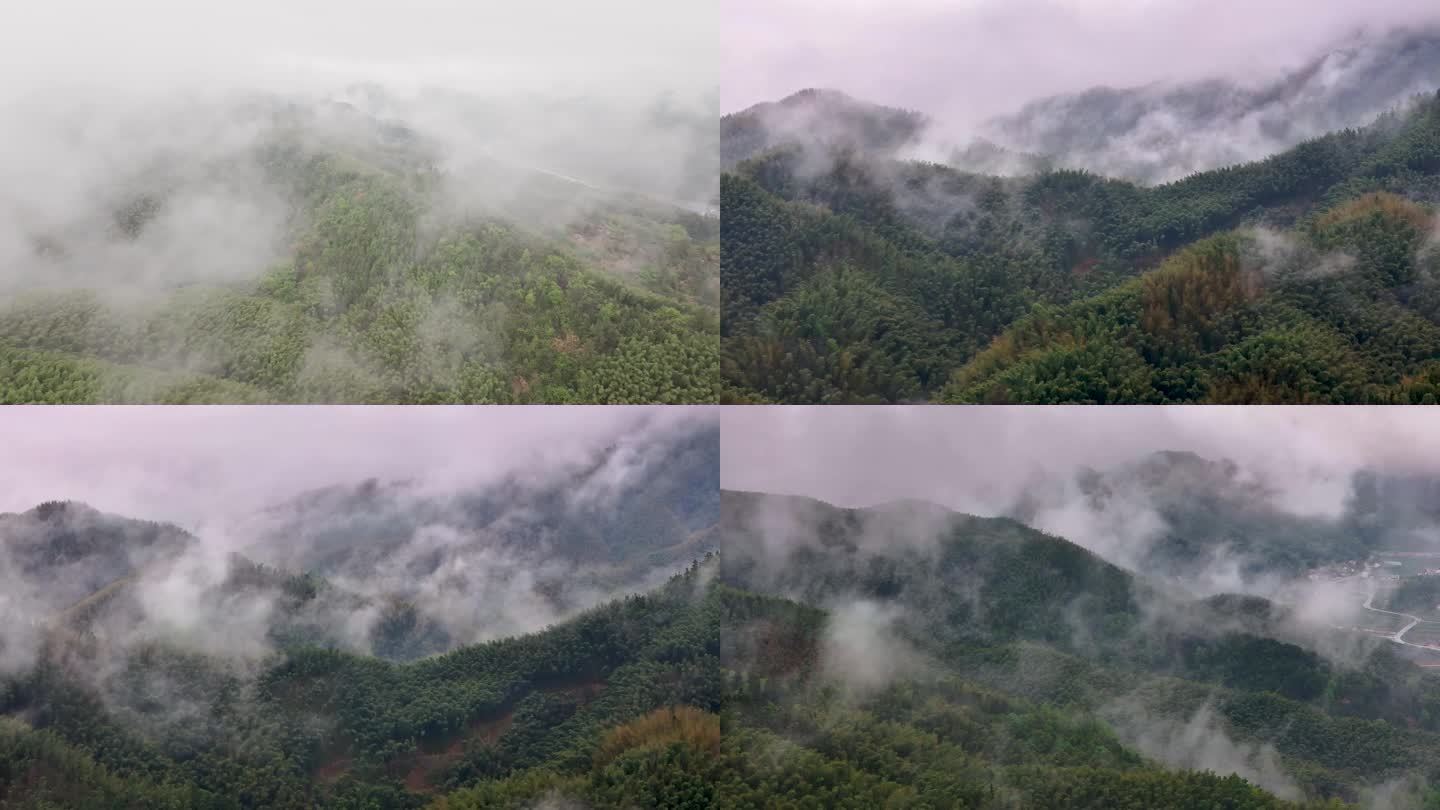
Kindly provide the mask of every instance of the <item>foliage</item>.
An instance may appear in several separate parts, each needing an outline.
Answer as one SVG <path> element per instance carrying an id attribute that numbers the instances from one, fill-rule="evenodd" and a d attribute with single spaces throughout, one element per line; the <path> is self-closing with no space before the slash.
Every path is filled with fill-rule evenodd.
<path id="1" fill-rule="evenodd" d="M 722 177 L 722 399 L 727 402 L 896 402 L 920 398 L 969 403 L 1417 403 L 1436 396 L 1434 358 L 1440 355 L 1440 252 L 1434 248 L 1435 217 L 1428 205 L 1440 201 L 1440 96 L 1359 129 L 1332 133 L 1261 161 L 1202 173 L 1151 188 L 1078 171 L 1045 169 L 1024 178 L 991 178 L 933 164 L 896 161 L 889 152 L 807 143 L 775 144 Z"/>
<path id="2" fill-rule="evenodd" d="M 0 403 L 106 402 L 663 403 L 712 402 L 718 398 L 718 235 L 711 218 L 616 200 L 589 202 L 566 228 L 523 227 L 495 218 L 452 218 L 434 188 L 376 157 L 345 156 L 324 146 L 280 143 L 263 150 L 260 162 L 292 199 L 291 252 L 269 268 L 256 267 L 252 280 L 152 287 L 127 296 L 92 288 L 25 289 L 0 306 Z M 145 217 L 126 215 L 127 228 L 144 229 Z M 599 248 L 588 235 L 597 228 L 609 235 Z"/>
<path id="3" fill-rule="evenodd" d="M 596 807 L 626 807 L 637 796 L 650 796 L 647 807 L 708 807 L 714 780 L 706 774 L 718 741 L 719 604 L 706 586 L 715 559 L 694 563 L 658 590 L 601 606 L 542 633 L 465 647 L 400 665 L 331 648 L 291 647 L 274 654 L 254 673 L 231 662 L 156 642 L 114 650 L 58 634 L 49 639 L 40 662 L 0 690 L 5 715 L 0 732 L 0 801 L 8 807 L 94 806 L 141 807 L 419 807 L 431 800 L 439 807 L 516 807 L 544 795 L 568 796 Z M 410 643 L 405 632 L 423 632 L 399 605 L 384 631 L 397 646 Z M 104 680 L 91 680 L 76 665 L 97 654 L 112 662 Z M 269 582 L 278 572 L 257 565 L 240 571 L 237 585 Z M 327 586 L 304 578 L 285 580 L 286 589 L 303 599 Z"/>
<path id="4" fill-rule="evenodd" d="M 1067 542 L 1008 521 L 885 507 L 850 511 L 800 499 L 726 492 L 721 600 L 724 607 L 726 695 L 722 755 L 727 762 L 722 807 L 1341 807 L 1404 782 L 1415 785 L 1416 804 L 1440 778 L 1440 682 L 1385 645 L 1372 645 L 1352 660 L 1336 662 L 1295 629 L 1284 609 L 1258 598 L 1225 596 L 1199 601 L 1163 591 Z M 882 606 L 883 623 L 865 630 L 827 608 L 860 600 Z M 1222 773 L 1186 769 L 1197 743 L 1231 757 Z M 768 546 L 762 527 L 781 510 L 793 517 L 787 549 Z M 860 645 L 868 662 L 831 658 L 836 643 Z M 856 667 L 884 671 L 880 679 L 855 677 Z M 1296 793 L 1283 799 L 1265 787 Z"/>

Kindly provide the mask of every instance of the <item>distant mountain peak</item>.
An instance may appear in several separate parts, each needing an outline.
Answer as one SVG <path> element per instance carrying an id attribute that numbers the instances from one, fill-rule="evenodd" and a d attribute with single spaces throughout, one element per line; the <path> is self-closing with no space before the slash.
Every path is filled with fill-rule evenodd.
<path id="1" fill-rule="evenodd" d="M 729 166 L 777 147 L 791 145 L 814 148 L 854 147 L 868 153 L 890 154 L 917 141 L 932 122 L 922 113 L 877 104 L 857 99 L 839 90 L 808 87 L 776 101 L 760 103 L 721 119 L 721 147 L 722 165 Z"/>
<path id="2" fill-rule="evenodd" d="M 1013 113 L 992 119 L 981 128 L 984 135 L 1013 150 L 1052 156 L 1059 164 L 1147 183 L 1168 182 L 1198 172 L 1264 158 L 1330 131 L 1367 125 L 1376 117 L 1440 86 L 1440 27 L 1428 26 L 1384 31 L 1358 31 L 1288 71 L 1246 82 L 1212 76 L 1188 81 L 1161 81 L 1126 87 L 1103 86 L 1031 100 Z"/>
<path id="3" fill-rule="evenodd" d="M 59 500 L 40 503 L 23 514 L 44 522 L 82 516 L 89 517 L 100 516 L 100 511 L 82 502 L 69 500 Z"/>
<path id="4" fill-rule="evenodd" d="M 832 88 L 817 88 L 813 87 L 799 90 L 777 102 L 782 105 L 791 105 L 816 101 L 826 101 L 852 103 L 858 103 L 855 98 L 840 90 Z"/>

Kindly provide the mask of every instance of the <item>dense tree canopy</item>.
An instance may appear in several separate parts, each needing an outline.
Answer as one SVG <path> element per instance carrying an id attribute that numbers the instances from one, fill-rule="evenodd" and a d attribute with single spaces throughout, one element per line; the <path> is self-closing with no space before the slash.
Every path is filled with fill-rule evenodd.
<path id="1" fill-rule="evenodd" d="M 1439 264 L 1432 205 L 1440 201 L 1440 98 L 1427 98 L 1364 129 L 1332 133 L 1262 161 L 1203 173 L 1151 188 L 1075 170 L 1047 170 L 1021 178 L 988 178 L 940 165 L 906 162 L 853 145 L 781 144 L 739 164 L 722 178 L 723 398 L 732 402 L 894 402 L 920 398 L 977 403 L 1418 403 L 1433 400 L 1440 351 Z"/>
<path id="2" fill-rule="evenodd" d="M 291 206 L 288 256 L 243 278 L 184 285 L 155 284 L 121 293 L 122 284 L 69 284 L 41 278 L 0 304 L 0 402 L 75 403 L 106 402 L 665 403 L 714 402 L 718 395 L 718 230 L 715 219 L 643 200 L 608 198 L 580 202 L 582 187 L 552 190 L 544 205 L 578 209 L 561 225 L 535 225 L 521 212 L 459 215 L 439 192 L 437 176 L 413 155 L 402 162 L 278 136 L 253 158 L 273 184 L 288 191 Z M 136 238 L 163 196 L 120 210 L 116 241 Z"/>
<path id="3" fill-rule="evenodd" d="M 716 563 L 713 557 L 692 565 L 658 590 L 602 606 L 543 633 L 466 647 L 402 664 L 304 644 L 284 645 L 253 675 L 233 663 L 156 641 L 117 651 L 56 632 L 33 669 L 0 683 L 0 798 L 5 807 L 335 807 L 339 808 L 520 807 L 546 796 L 564 796 L 593 807 L 630 807 L 637 796 L 651 796 L 644 806 L 686 808 L 712 806 L 714 757 L 719 748 L 719 603 L 707 586 Z M 387 630 L 401 646 L 417 625 L 400 617 Z M 75 665 L 106 660 L 106 680 L 94 681 Z M 260 565 L 242 573 L 250 583 L 277 576 Z M 304 582 L 290 581 L 299 598 L 313 594 Z"/>
<path id="4" fill-rule="evenodd" d="M 801 499 L 726 492 L 722 579 L 726 731 L 722 748 L 731 769 L 720 795 L 734 807 L 1338 807 L 1365 802 L 1367 790 L 1393 790 L 1398 807 L 1440 802 L 1440 776 L 1440 680 L 1386 646 L 1372 645 L 1354 660 L 1339 661 L 1293 630 L 1282 607 L 1254 597 L 1221 596 L 1195 602 L 1121 569 L 1060 538 L 1044 535 L 1012 521 L 937 514 L 920 521 L 911 509 L 844 510 Z M 766 520 L 790 514 L 790 542 L 780 550 L 765 535 Z M 847 603 L 882 606 L 860 621 L 844 613 Z M 1185 762 L 1226 762 L 1219 774 Z M 835 664 L 835 644 L 858 647 Z"/>

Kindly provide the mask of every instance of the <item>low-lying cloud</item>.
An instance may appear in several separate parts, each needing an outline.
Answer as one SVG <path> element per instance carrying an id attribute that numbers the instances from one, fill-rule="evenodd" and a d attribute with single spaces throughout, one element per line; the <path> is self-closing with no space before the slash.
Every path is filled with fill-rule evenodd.
<path id="1" fill-rule="evenodd" d="M 704 493 L 676 491 L 697 503 L 644 503 L 667 476 L 699 476 L 717 416 L 712 407 L 574 408 L 14 408 L 0 430 L 0 440 L 9 450 L 0 470 L 0 612 L 7 620 L 0 636 L 0 672 L 15 673 L 33 664 L 45 635 L 80 627 L 115 651 L 154 641 L 235 661 L 255 660 L 296 636 L 366 654 L 410 658 L 472 643 L 535 632 L 622 594 L 655 588 L 691 558 L 613 558 L 576 529 L 595 517 L 672 509 L 677 526 L 642 526 L 657 536 L 628 538 L 634 544 L 683 541 L 682 517 L 705 521 Z M 385 622 L 415 643 L 390 651 Z M 178 522 L 187 531 L 134 521 Z M 676 450 L 699 446 L 695 458 Z"/>
<path id="2" fill-rule="evenodd" d="M 1230 10 L 1225 3 L 1050 0 L 874 3 L 822 4 L 809 0 L 761 4 L 747 0 L 727 6 L 724 110 L 732 112 L 809 87 L 833 88 L 871 102 L 925 112 L 931 123 L 905 150 L 906 156 L 988 173 L 1029 175 L 1045 165 L 1078 168 L 1146 183 L 1170 182 L 1194 173 L 1259 159 L 1334 130 L 1362 126 L 1440 86 L 1433 74 L 1440 63 L 1440 11 L 1418 0 L 1394 0 L 1368 5 L 1271 0 Z M 819 140 L 828 124 L 808 134 Z"/>
<path id="3" fill-rule="evenodd" d="M 1259 3 L 1210 3 L 1181 0 L 1142 2 L 1135 0 L 968 0 L 962 3 L 928 0 L 828 2 L 824 0 L 740 0 L 725 5 L 722 28 L 724 51 L 724 109 L 728 112 L 787 95 L 803 87 L 833 87 L 876 102 L 925 111 L 961 125 L 974 125 L 1040 97 L 1104 85 L 1120 87 L 1217 77 L 1244 79 L 1294 68 L 1324 47 L 1360 28 L 1376 30 L 1436 20 L 1434 5 L 1420 0 L 1392 0 L 1360 6 L 1351 3 L 1269 0 Z"/>

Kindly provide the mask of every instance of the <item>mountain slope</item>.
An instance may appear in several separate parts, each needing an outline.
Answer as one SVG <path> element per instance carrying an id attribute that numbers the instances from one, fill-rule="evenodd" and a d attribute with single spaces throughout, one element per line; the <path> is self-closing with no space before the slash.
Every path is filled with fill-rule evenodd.
<path id="1" fill-rule="evenodd" d="M 1171 184 L 1149 188 L 1074 171 L 1049 171 L 1023 178 L 986 177 L 849 150 L 828 153 L 792 144 L 751 159 L 722 179 L 723 372 L 726 401 L 869 402 L 930 398 L 1031 402 L 1418 402 L 1431 393 L 1430 362 L 1440 355 L 1435 333 L 1433 217 L 1428 205 L 1440 199 L 1440 98 L 1431 97 L 1403 115 L 1386 116 L 1362 130 L 1332 133 L 1260 162 L 1195 175 Z M 1006 372 L 1010 356 L 1024 354 L 1028 367 Z"/>
<path id="2" fill-rule="evenodd" d="M 800 91 L 777 102 L 759 104 L 740 112 L 722 116 L 720 124 L 721 165 L 726 168 L 780 146 L 796 143 L 812 148 L 852 148 L 871 153 L 892 154 L 904 147 L 916 143 L 931 123 L 919 113 L 880 106 L 857 100 L 839 91 L 813 88 Z"/>
<path id="3" fill-rule="evenodd" d="M 441 495 L 429 493 L 408 482 L 367 482 L 306 493 L 266 510 L 264 531 L 283 555 L 288 537 L 299 540 L 285 564 L 330 575 L 366 570 L 411 542 L 417 532 L 443 530 L 451 536 L 445 544 L 452 551 L 468 545 L 583 565 L 595 571 L 611 566 L 625 584 L 633 584 L 655 569 L 674 570 L 696 557 L 685 549 L 719 520 L 718 469 L 721 435 L 714 426 L 686 426 L 652 435 L 640 429 L 568 468 L 549 476 L 511 475 L 497 482 Z M 425 577 L 446 563 L 438 549 L 413 561 L 409 574 Z M 707 545 L 700 552 L 719 550 Z"/>
<path id="4" fill-rule="evenodd" d="M 37 606 L 42 610 L 59 610 L 116 581 L 133 575 L 147 566 L 194 548 L 195 538 L 178 527 L 168 524 L 135 520 L 101 512 L 81 503 L 59 501 L 43 503 L 24 513 L 0 513 L 0 576 L 4 579 L 10 608 Z"/>
<path id="5" fill-rule="evenodd" d="M 1029 102 L 1017 112 L 991 121 L 983 129 L 989 137 L 1012 149 L 1047 155 L 1058 165 L 1149 183 L 1174 181 L 1194 173 L 1259 159 L 1332 131 L 1365 125 L 1378 115 L 1408 103 L 1412 96 L 1434 92 L 1440 85 L 1440 31 L 1398 29 L 1382 35 L 1359 36 L 1280 77 L 1251 87 L 1220 79 L 1176 84 L 1159 84 L 1136 88 L 1101 88 Z"/>
<path id="6" fill-rule="evenodd" d="M 124 157 L 74 209 L 34 213 L 19 199 L 5 303 L 0 312 L 0 402 L 148 402 L 259 401 L 340 402 L 701 402 L 714 401 L 718 247 L 716 218 L 641 195 L 604 189 L 492 155 L 459 156 L 416 130 L 345 103 L 305 104 L 265 99 L 195 117 L 220 131 L 204 148 Z"/>
<path id="7" fill-rule="evenodd" d="M 726 708 L 753 781 L 798 782 L 824 792 L 827 774 L 839 768 L 860 796 L 965 796 L 969 807 L 1010 807 L 1074 796 L 1081 806 L 1203 806 L 1228 794 L 1235 806 L 1286 806 L 1253 784 L 1291 800 L 1358 799 L 1387 780 L 1438 779 L 1432 763 L 1440 744 L 1440 681 L 1383 646 L 1361 640 L 1345 660 L 1332 658 L 1326 638 L 1343 631 L 1300 623 L 1285 608 L 1257 599 L 1221 597 L 1198 601 L 1123 571 L 1066 542 L 1014 523 L 902 506 L 849 511 L 806 499 L 728 492 L 724 494 L 726 628 L 723 662 L 733 690 Z M 1362 736 L 1373 756 L 1354 748 Z"/>
<path id="8" fill-rule="evenodd" d="M 1373 486 L 1369 472 L 1353 477 L 1339 516 L 1332 518 L 1297 513 L 1279 502 L 1276 489 L 1285 483 L 1268 480 L 1228 460 L 1211 460 L 1190 452 L 1164 451 L 1102 469 L 1083 468 L 1071 477 L 1047 476 L 1033 480 L 1007 510 L 1007 515 L 1033 526 L 1085 516 L 1077 522 L 1093 527 L 1093 541 L 1106 543 L 1105 552 L 1118 562 L 1151 577 L 1202 588 L 1211 577 L 1230 578 L 1229 587 L 1236 588 L 1260 581 L 1289 581 L 1329 564 L 1366 559 L 1390 539 L 1405 536 L 1409 528 L 1397 515 L 1378 514 L 1405 497 L 1406 490 L 1393 486 L 1385 499 L 1366 493 Z"/>
<path id="9" fill-rule="evenodd" d="M 333 650 L 297 648 L 246 667 L 158 642 L 113 658 L 82 642 L 55 641 L 33 670 L 4 678 L 0 754 L 0 797 L 8 806 L 108 802 L 107 806 L 240 807 L 419 807 L 444 795 L 444 807 L 524 806 L 546 797 L 617 808 L 645 794 L 676 808 L 711 806 L 706 760 L 718 746 L 718 612 L 703 583 L 709 578 L 699 563 L 658 590 L 603 606 L 543 633 L 473 646 L 402 666 Z"/>

